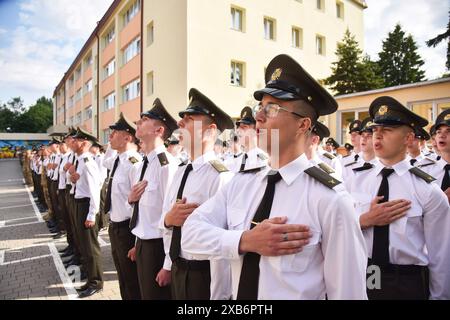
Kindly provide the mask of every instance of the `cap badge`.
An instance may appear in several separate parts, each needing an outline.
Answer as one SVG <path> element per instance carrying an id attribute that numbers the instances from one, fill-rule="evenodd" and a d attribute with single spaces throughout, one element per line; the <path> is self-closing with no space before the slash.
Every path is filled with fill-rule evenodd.
<path id="1" fill-rule="evenodd" d="M 378 111 L 378 114 L 382 116 L 386 114 L 388 111 L 388 107 L 386 106 L 381 106 Z"/>
<path id="2" fill-rule="evenodd" d="M 274 81 L 279 80 L 280 76 L 281 78 L 282 73 L 282 69 L 281 68 L 277 68 L 279 69 L 276 69 L 273 73 L 271 77 L 271 81 Z"/>
<path id="3" fill-rule="evenodd" d="M 448 114 L 444 117 L 444 121 L 450 120 L 450 114 Z"/>
<path id="4" fill-rule="evenodd" d="M 358 123 L 354 123 L 353 128 L 357 128 L 358 127 Z"/>

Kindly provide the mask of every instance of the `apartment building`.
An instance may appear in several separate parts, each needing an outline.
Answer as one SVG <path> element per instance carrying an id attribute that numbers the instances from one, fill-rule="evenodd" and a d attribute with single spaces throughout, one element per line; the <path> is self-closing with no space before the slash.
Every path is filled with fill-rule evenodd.
<path id="1" fill-rule="evenodd" d="M 116 0 L 99 23 L 84 47 L 55 90 L 55 124 L 80 125 L 90 130 L 106 143 L 109 132 L 108 128 L 122 111 L 133 120 L 137 120 L 141 111 L 149 109 L 155 98 L 159 97 L 174 116 L 187 104 L 189 88 L 197 87 L 233 117 L 238 117 L 243 106 L 254 105 L 253 92 L 264 86 L 264 73 L 268 63 L 276 54 L 285 53 L 295 57 L 317 80 L 329 76 L 331 63 L 336 60 L 334 53 L 347 28 L 355 35 L 362 48 L 364 44 L 363 10 L 367 7 L 364 0 L 284 0 L 272 1 L 248 0 Z"/>

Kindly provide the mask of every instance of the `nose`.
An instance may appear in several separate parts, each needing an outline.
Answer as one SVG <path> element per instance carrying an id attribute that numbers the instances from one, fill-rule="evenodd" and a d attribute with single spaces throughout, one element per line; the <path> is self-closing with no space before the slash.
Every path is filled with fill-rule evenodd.
<path id="1" fill-rule="evenodd" d="M 257 112 L 256 112 L 255 116 L 255 120 L 258 122 L 264 122 L 266 119 L 265 115 L 262 108 Z"/>
<path id="2" fill-rule="evenodd" d="M 179 123 L 177 123 L 179 128 L 184 128 L 184 119 L 182 119 L 177 122 Z"/>

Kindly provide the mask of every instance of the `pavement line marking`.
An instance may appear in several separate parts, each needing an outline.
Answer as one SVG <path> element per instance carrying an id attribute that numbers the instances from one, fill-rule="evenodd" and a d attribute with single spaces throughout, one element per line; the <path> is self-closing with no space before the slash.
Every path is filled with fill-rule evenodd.
<path id="1" fill-rule="evenodd" d="M 6 222 L 7 221 L 0 221 L 0 228 L 4 227 Z"/>
<path id="2" fill-rule="evenodd" d="M 46 254 L 48 255 L 43 255 L 35 257 L 27 258 L 19 260 L 16 260 L 8 262 L 4 262 L 0 264 L 1 266 L 5 266 L 15 264 L 31 261 L 45 258 L 50 257 L 51 257 L 51 254 Z M 4 260 L 4 257 L 3 258 Z"/>
<path id="3" fill-rule="evenodd" d="M 23 223 L 19 224 L 7 225 L 1 226 L 0 224 L 0 228 L 5 228 L 14 227 L 30 225 L 35 224 L 39 224 L 43 222 L 41 221 L 34 221 L 36 222 Z"/>
<path id="4" fill-rule="evenodd" d="M 36 218 L 34 214 L 33 216 L 28 217 L 18 218 L 13 219 L 5 220 L 2 222 L 8 223 L 8 222 L 17 221 L 23 220 L 34 219 Z M 2 221 L 0 221 L 1 224 Z"/>
<path id="5" fill-rule="evenodd" d="M 48 243 L 49 248 L 55 264 L 55 266 L 66 291 L 69 300 L 78 300 L 78 295 L 75 289 L 71 279 L 68 274 L 64 266 L 60 256 L 54 243 Z"/>
<path id="6" fill-rule="evenodd" d="M 0 207 L 0 210 L 10 209 L 17 208 L 28 207 L 33 205 L 31 204 L 27 204 L 29 205 L 12 206 L 6 207 Z"/>
<path id="7" fill-rule="evenodd" d="M 27 192 L 31 203 L 33 207 L 35 213 L 38 219 L 38 222 L 43 222 L 42 216 L 39 211 L 35 203 L 32 195 L 29 188 L 26 184 L 25 179 L 22 179 L 24 184 L 25 184 L 25 188 Z"/>
<path id="8" fill-rule="evenodd" d="M 5 255 L 5 251 L 7 250 L 1 250 L 0 253 L 0 265 L 3 265 Z"/>
<path id="9" fill-rule="evenodd" d="M 24 180 L 22 179 L 8 179 L 6 180 L 0 180 L 0 183 L 7 182 L 18 182 Z"/>

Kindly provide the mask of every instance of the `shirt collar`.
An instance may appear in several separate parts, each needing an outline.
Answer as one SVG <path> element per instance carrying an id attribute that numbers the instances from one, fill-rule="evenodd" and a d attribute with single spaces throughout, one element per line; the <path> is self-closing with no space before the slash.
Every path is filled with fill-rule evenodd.
<path id="1" fill-rule="evenodd" d="M 152 150 L 151 152 L 146 155 L 149 162 L 154 159 L 157 155 L 166 151 L 166 149 L 164 145 L 161 145 Z"/>
<path id="2" fill-rule="evenodd" d="M 392 166 L 391 167 L 395 172 L 398 176 L 401 176 L 410 170 L 412 167 L 409 161 L 410 157 L 407 156 L 405 159 L 399 162 Z M 383 168 L 387 167 L 380 161 L 379 160 L 376 164 L 375 171 L 377 175 L 381 172 Z"/>
<path id="3" fill-rule="evenodd" d="M 289 185 L 291 185 L 299 175 L 303 172 L 308 168 L 310 168 L 312 165 L 307 158 L 305 154 L 303 154 L 297 158 L 281 168 L 279 170 L 283 180 Z"/>
<path id="4" fill-rule="evenodd" d="M 212 160 L 216 160 L 218 159 L 214 151 L 210 151 L 205 153 L 201 156 L 192 161 L 193 169 L 195 171 L 199 170 L 202 166 Z"/>
<path id="5" fill-rule="evenodd" d="M 440 160 L 436 161 L 436 164 L 440 170 L 443 170 L 445 166 L 445 165 L 449 164 L 442 158 Z"/>
<path id="6" fill-rule="evenodd" d="M 92 157 L 92 154 L 90 152 L 86 152 L 84 153 L 78 158 L 83 159 L 88 157 Z"/>

